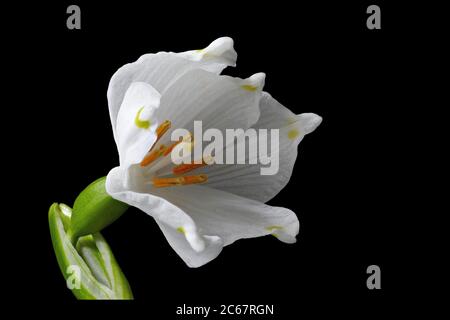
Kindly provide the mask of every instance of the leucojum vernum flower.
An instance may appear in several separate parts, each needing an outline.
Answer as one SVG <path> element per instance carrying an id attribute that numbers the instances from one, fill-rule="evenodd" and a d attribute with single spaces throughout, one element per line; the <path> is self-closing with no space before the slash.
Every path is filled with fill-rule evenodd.
<path id="1" fill-rule="evenodd" d="M 312 113 L 294 114 L 263 90 L 265 74 L 257 73 L 246 79 L 220 75 L 226 66 L 235 66 L 237 56 L 231 38 L 223 37 L 214 41 L 204 49 L 178 53 L 164 52 L 143 55 L 137 61 L 124 65 L 111 78 L 107 94 L 110 117 L 120 163 L 105 176 L 90 184 L 77 198 L 72 209 L 64 204 L 52 204 L 49 213 L 50 232 L 57 259 L 68 286 L 78 299 L 133 299 L 129 285 L 100 231 L 121 216 L 129 206 L 134 206 L 154 218 L 170 245 L 189 267 L 199 267 L 216 258 L 224 247 L 240 239 L 271 235 L 286 243 L 294 243 L 299 230 L 299 220 L 290 209 L 266 205 L 289 181 L 297 155 L 297 146 L 305 135 L 313 131 L 321 122 L 321 117 Z"/>

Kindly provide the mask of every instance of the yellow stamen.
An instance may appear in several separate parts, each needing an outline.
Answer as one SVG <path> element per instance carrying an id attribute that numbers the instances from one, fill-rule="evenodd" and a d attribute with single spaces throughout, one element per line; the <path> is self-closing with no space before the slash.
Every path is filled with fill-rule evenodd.
<path id="1" fill-rule="evenodd" d="M 156 130 L 157 138 L 158 141 L 167 131 L 171 126 L 171 122 L 168 120 L 166 120 L 158 126 Z"/>
<path id="2" fill-rule="evenodd" d="M 182 142 L 183 141 L 178 141 L 173 143 L 168 147 L 166 148 L 163 154 L 163 156 L 166 156 L 171 153 L 175 146 Z"/>
<path id="3" fill-rule="evenodd" d="M 150 150 L 151 151 L 153 150 L 157 143 L 161 138 L 168 130 L 171 126 L 171 122 L 168 120 L 166 120 L 158 126 L 156 130 L 157 137 Z"/>
<path id="4" fill-rule="evenodd" d="M 159 148 L 159 149 L 151 151 L 146 155 L 142 161 L 141 160 L 140 166 L 144 167 L 147 166 L 153 162 L 165 153 L 166 149 L 167 149 L 165 145 L 161 145 Z"/>
<path id="5" fill-rule="evenodd" d="M 182 142 L 188 141 L 192 141 L 192 135 L 189 133 L 188 135 L 184 136 L 182 140 L 175 142 L 168 146 L 165 146 L 163 143 L 157 150 L 153 150 L 157 142 L 162 136 L 170 127 L 171 123 L 167 120 L 156 129 L 157 139 L 151 148 L 149 152 L 140 163 L 141 166 L 144 167 L 152 163 L 161 156 L 166 156 L 171 153 L 171 152 L 175 146 Z"/>
<path id="6" fill-rule="evenodd" d="M 201 175 L 189 176 L 180 177 L 162 178 L 153 178 L 153 185 L 156 187 L 165 187 L 182 185 L 186 185 L 202 183 L 207 181 L 207 175 L 203 174 L 199 174 Z"/>
<path id="7" fill-rule="evenodd" d="M 186 154 L 189 151 L 187 150 L 192 150 L 193 146 L 193 138 L 191 133 L 189 133 L 183 137 L 182 140 L 175 142 L 167 148 L 164 154 L 164 156 L 166 156 L 172 152 L 172 151 L 175 147 L 176 146 L 181 143 L 184 143 L 184 145 L 183 149 Z"/>
<path id="8" fill-rule="evenodd" d="M 191 171 L 196 169 L 207 165 L 207 163 L 203 161 L 199 164 L 192 163 L 194 164 L 182 164 L 175 166 L 172 170 L 173 174 L 176 175 L 180 175 Z"/>

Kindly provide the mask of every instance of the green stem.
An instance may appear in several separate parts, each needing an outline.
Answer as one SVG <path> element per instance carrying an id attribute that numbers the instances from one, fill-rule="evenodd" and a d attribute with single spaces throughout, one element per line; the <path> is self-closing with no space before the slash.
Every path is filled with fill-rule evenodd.
<path id="1" fill-rule="evenodd" d="M 67 233 L 72 244 L 76 244 L 77 239 L 82 236 L 92 234 L 99 232 L 116 220 L 126 211 L 129 206 L 124 203 L 114 199 L 107 193 L 105 187 L 106 177 L 102 177 L 93 182 L 82 191 L 76 199 L 74 204 L 70 226 Z"/>

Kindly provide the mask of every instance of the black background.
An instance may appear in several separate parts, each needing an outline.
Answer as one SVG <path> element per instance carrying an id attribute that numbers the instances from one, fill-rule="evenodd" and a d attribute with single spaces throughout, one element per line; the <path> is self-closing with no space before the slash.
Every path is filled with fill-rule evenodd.
<path id="1" fill-rule="evenodd" d="M 376 1 L 382 11 L 382 30 L 366 29 L 366 7 L 373 2 L 348 3 L 343 1 L 290 4 L 281 2 L 198 2 L 186 4 L 127 1 L 121 4 L 93 4 L 87 1 L 61 2 L 57 4 L 41 4 L 29 7 L 12 28 L 25 36 L 9 38 L 33 76 L 19 75 L 27 87 L 18 98 L 33 100 L 26 114 L 34 120 L 31 126 L 33 134 L 26 139 L 26 156 L 21 158 L 19 165 L 32 175 L 20 180 L 15 188 L 28 188 L 30 201 L 18 203 L 32 206 L 33 216 L 28 216 L 24 234 L 31 234 L 33 246 L 26 257 L 34 266 L 11 264 L 12 268 L 21 271 L 23 282 L 15 296 L 29 296 L 44 311 L 59 307 L 80 315 L 94 311 L 102 315 L 119 311 L 143 312 L 143 318 L 175 318 L 176 307 L 185 303 L 195 305 L 244 304 L 275 304 L 277 314 L 286 320 L 307 310 L 318 314 L 366 316 L 370 314 L 383 314 L 404 292 L 406 257 L 411 247 L 403 235 L 408 214 L 404 208 L 405 196 L 399 191 L 408 180 L 409 164 L 403 160 L 409 140 L 401 124 L 407 122 L 412 107 L 404 103 L 406 84 L 416 61 L 410 52 L 418 48 L 411 38 L 420 36 L 420 31 L 405 23 L 406 8 Z M 286 245 L 270 237 L 242 240 L 224 249 L 217 259 L 198 269 L 189 269 L 170 247 L 152 218 L 133 208 L 103 232 L 131 285 L 136 300 L 132 302 L 94 304 L 76 301 L 67 287 L 55 260 L 48 228 L 47 211 L 52 202 L 71 204 L 83 188 L 118 164 L 118 157 L 109 120 L 106 92 L 110 77 L 123 64 L 134 61 L 142 54 L 161 51 L 182 51 L 204 47 L 219 36 L 232 36 L 238 54 L 237 67 L 224 71 L 234 76 L 247 77 L 256 72 L 267 73 L 265 89 L 295 113 L 313 112 L 323 116 L 322 125 L 300 143 L 299 155 L 290 184 L 268 204 L 290 208 L 298 214 L 301 228 L 296 245 Z M 66 7 L 71 4 L 81 5 L 82 30 L 66 29 Z M 368 290 L 366 268 L 372 264 L 380 265 L 382 290 Z M 33 280 L 38 284 L 34 290 L 25 289 Z"/>

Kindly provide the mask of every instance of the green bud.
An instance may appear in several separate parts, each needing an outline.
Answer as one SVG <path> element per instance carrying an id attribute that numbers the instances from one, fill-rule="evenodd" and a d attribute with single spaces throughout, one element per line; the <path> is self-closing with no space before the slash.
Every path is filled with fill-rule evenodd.
<path id="1" fill-rule="evenodd" d="M 104 238 L 98 233 L 81 237 L 77 240 L 76 247 L 73 245 L 71 240 L 66 231 L 70 225 L 72 212 L 71 208 L 65 205 L 54 203 L 49 210 L 49 223 L 51 236 L 54 249 L 58 263 L 68 286 L 78 299 L 133 299 L 132 293 L 128 282 L 116 261 L 110 248 Z"/>
<path id="2" fill-rule="evenodd" d="M 81 236 L 97 233 L 120 217 L 125 212 L 128 207 L 128 205 L 112 198 L 106 191 L 105 186 L 106 176 L 93 182 L 82 191 L 76 199 L 74 204 L 70 227 L 68 232 L 73 244 Z"/>

